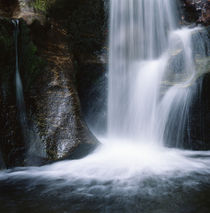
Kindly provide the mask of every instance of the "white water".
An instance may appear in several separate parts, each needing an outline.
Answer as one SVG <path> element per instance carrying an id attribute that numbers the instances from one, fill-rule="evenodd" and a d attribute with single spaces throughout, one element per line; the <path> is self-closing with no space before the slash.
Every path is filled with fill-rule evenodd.
<path id="1" fill-rule="evenodd" d="M 125 190 L 131 186 L 135 189 L 135 181 L 153 176 L 170 177 L 186 176 L 193 173 L 210 174 L 210 152 L 199 152 L 165 148 L 163 143 L 171 143 L 175 146 L 180 147 L 180 143 L 183 139 L 183 131 L 187 118 L 190 103 L 197 86 L 190 86 L 195 76 L 195 68 L 192 55 L 191 35 L 198 29 L 177 29 L 175 1 L 167 0 L 111 0 L 111 13 L 109 67 L 109 84 L 108 137 L 100 140 L 104 143 L 92 154 L 80 160 L 65 161 L 42 167 L 30 167 L 26 169 L 14 172 L 4 172 L 0 174 L 0 179 L 33 177 L 35 182 L 44 179 L 63 180 L 65 184 L 74 183 L 78 180 L 82 180 L 83 184 L 78 186 L 77 193 L 84 193 L 88 187 L 87 182 L 92 180 L 105 181 L 111 180 L 116 181 L 114 187 L 122 184 Z M 176 63 L 171 71 L 170 62 L 181 53 L 181 63 Z M 58 186 L 53 183 L 48 186 L 54 188 Z"/>
<path id="2" fill-rule="evenodd" d="M 179 148 L 184 138 L 184 130 L 186 123 L 191 99 L 197 87 L 188 87 L 194 78 L 196 72 L 193 60 L 191 40 L 192 33 L 197 29 L 178 28 L 176 1 L 164 0 L 113 0 L 111 3 L 111 23 L 110 43 L 109 66 L 109 89 L 108 112 L 108 134 L 110 138 L 127 138 L 138 143 L 150 143 L 162 145 L 170 143 Z M 176 70 L 170 71 L 170 64 L 174 57 L 176 57 L 180 54 L 183 59 L 174 64 Z M 167 136 L 173 134 L 173 137 Z"/>

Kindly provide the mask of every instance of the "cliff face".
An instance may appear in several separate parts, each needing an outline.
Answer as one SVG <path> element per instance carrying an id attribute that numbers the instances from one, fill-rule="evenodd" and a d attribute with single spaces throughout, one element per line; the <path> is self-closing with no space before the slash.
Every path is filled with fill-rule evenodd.
<path id="1" fill-rule="evenodd" d="M 83 116 L 91 127 L 94 129 L 105 129 L 106 123 L 106 101 L 107 75 L 106 71 L 107 53 L 108 23 L 108 11 L 104 10 L 105 1 L 101 0 L 84 1 L 80 0 L 61 0 L 55 2 L 54 6 L 51 7 L 48 14 L 53 17 L 62 24 L 67 31 L 68 42 L 70 51 L 74 56 L 74 64 L 76 68 L 76 85 L 80 101 Z"/>
<path id="2" fill-rule="evenodd" d="M 68 158 L 78 158 L 84 156 L 93 150 L 98 143 L 96 139 L 88 129 L 81 115 L 80 104 L 75 83 L 76 77 L 75 60 L 71 50 L 69 52 L 69 43 L 67 31 L 62 20 L 58 23 L 53 17 L 46 18 L 46 13 L 35 8 L 29 4 L 33 1 L 21 1 L 10 4 L 8 9 L 6 1 L 1 1 L 1 8 L 0 15 L 8 18 L 1 18 L 0 36 L 1 58 L 0 78 L 1 82 L 0 105 L 1 109 L 0 116 L 1 121 L 0 126 L 0 140 L 1 164 L 7 167 L 42 164 L 46 162 L 56 160 Z M 27 119 L 27 130 L 22 130 L 16 101 L 15 80 L 15 56 L 14 29 L 11 18 L 23 18 L 20 22 L 20 32 L 18 38 L 19 67 L 23 85 Z"/>
<path id="3" fill-rule="evenodd" d="M 66 37 L 66 31 L 60 25 L 55 22 L 52 22 L 46 34 L 46 28 L 40 26 L 43 30 L 44 36 L 41 42 L 42 50 L 40 50 L 41 57 L 46 61 L 47 65 L 43 72 L 39 75 L 35 91 L 37 92 L 31 98 L 32 113 L 34 116 L 35 123 L 39 130 L 41 138 L 44 142 L 46 147 L 46 153 L 49 159 L 53 160 L 68 157 L 72 158 L 71 153 L 74 152 L 77 147 L 80 146 L 79 151 L 84 154 L 86 149 L 90 151 L 98 143 L 94 137 L 89 131 L 81 117 L 80 104 L 75 84 L 75 75 L 76 71 L 74 65 L 74 60 L 73 55 L 69 53 Z M 81 146 L 85 146 L 84 150 L 82 150 Z M 42 31 L 41 28 L 38 32 Z M 36 28 L 31 30 L 37 30 Z M 36 42 L 38 45 L 39 41 Z"/>

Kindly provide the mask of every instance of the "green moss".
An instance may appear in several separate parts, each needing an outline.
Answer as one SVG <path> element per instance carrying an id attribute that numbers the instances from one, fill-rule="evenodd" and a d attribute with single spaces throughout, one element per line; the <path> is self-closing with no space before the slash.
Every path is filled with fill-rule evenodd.
<path id="1" fill-rule="evenodd" d="M 31 2 L 31 6 L 38 12 L 48 13 L 47 12 L 48 10 L 53 3 L 55 1 L 51 0 L 35 0 Z"/>

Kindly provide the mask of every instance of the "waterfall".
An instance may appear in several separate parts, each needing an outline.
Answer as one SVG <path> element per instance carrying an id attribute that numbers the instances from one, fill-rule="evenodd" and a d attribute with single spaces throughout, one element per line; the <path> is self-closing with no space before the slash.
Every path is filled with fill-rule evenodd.
<path id="1" fill-rule="evenodd" d="M 19 32 L 20 28 L 19 25 L 19 21 L 17 18 L 16 20 L 12 20 L 12 24 L 13 23 L 15 28 L 14 33 L 15 46 L 16 66 L 15 78 L 16 92 L 16 101 L 18 112 L 18 117 L 19 119 L 22 132 L 21 131 L 25 145 L 26 156 L 25 163 L 28 165 L 34 164 L 38 164 L 40 163 L 42 158 L 46 157 L 46 153 L 44 145 L 41 140 L 39 136 L 37 134 L 35 128 L 31 122 L 29 126 L 29 123 L 27 118 L 25 102 L 24 99 L 23 86 L 19 69 L 19 50 L 18 52 L 19 46 L 18 47 Z"/>
<path id="2" fill-rule="evenodd" d="M 16 92 L 16 101 L 19 114 L 19 118 L 21 125 L 21 129 L 22 127 L 24 137 L 26 136 L 25 133 L 24 129 L 27 129 L 28 124 L 27 126 L 26 113 L 25 104 L 23 91 L 23 87 L 21 78 L 19 70 L 19 62 L 18 45 L 19 27 L 19 20 L 12 20 L 13 23 L 15 27 L 14 34 L 15 44 L 15 48 L 16 66 L 15 78 Z"/>
<path id="3" fill-rule="evenodd" d="M 15 46 L 15 58 L 16 63 L 15 76 L 16 94 L 16 101 L 18 112 L 18 117 L 20 122 L 22 133 L 23 139 L 25 143 L 26 149 L 27 154 L 30 150 L 29 129 L 26 112 L 25 103 L 24 99 L 23 86 L 19 69 L 19 50 L 18 52 L 19 46 L 18 47 L 19 41 L 18 43 L 19 36 L 19 32 L 20 28 L 19 25 L 19 21 L 17 18 L 16 20 L 12 20 L 12 24 L 13 23 L 15 28 L 14 32 Z"/>
<path id="4" fill-rule="evenodd" d="M 40 212 L 140 212 L 144 213 L 153 212 L 167 213 L 172 212 L 187 212 L 194 211 L 205 212 L 209 211 L 210 151 L 193 151 L 167 147 L 167 146 L 182 147 L 186 134 L 191 102 L 198 89 L 197 79 L 200 74 L 196 69 L 195 48 L 192 44 L 193 37 L 196 38 L 196 45 L 205 58 L 205 45 L 201 44 L 203 39 L 199 39 L 200 28 L 180 27 L 177 13 L 176 0 L 110 0 L 111 5 L 110 24 L 109 53 L 108 118 L 108 137 L 98 139 L 103 143 L 93 153 L 81 159 L 60 161 L 49 165 L 38 167 L 17 168 L 0 172 L 0 212 L 13 212 L 16 207 L 21 211 L 27 209 L 32 212 L 36 212 L 38 202 Z M 22 95 L 22 85 L 17 83 L 17 89 Z M 16 32 L 16 50 L 17 46 L 17 30 Z M 19 74 L 18 67 L 15 73 Z M 37 202 L 30 198 L 35 197 Z"/>
<path id="5" fill-rule="evenodd" d="M 166 0 L 111 0 L 109 51 L 109 83 L 108 106 L 108 136 L 111 138 L 126 138 L 130 141 L 135 141 L 139 143 L 170 144 L 177 147 L 181 147 L 184 139 L 184 130 L 187 123 L 191 99 L 196 90 L 196 86 L 191 84 L 195 76 L 196 71 L 193 59 L 191 40 L 192 34 L 198 29 L 180 28 L 177 16 L 178 13 L 176 1 Z"/>

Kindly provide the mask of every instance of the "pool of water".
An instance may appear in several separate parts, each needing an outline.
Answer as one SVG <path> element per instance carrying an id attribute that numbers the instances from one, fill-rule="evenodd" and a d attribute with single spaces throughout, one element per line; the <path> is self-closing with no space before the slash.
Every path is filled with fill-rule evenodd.
<path id="1" fill-rule="evenodd" d="M 123 145 L 117 146 L 99 148 L 95 153 L 83 159 L 72 161 L 64 161 L 41 167 L 17 168 L 10 170 L 0 172 L 0 212 L 5 213 L 76 213 L 120 212 L 131 213 L 210 213 L 210 152 L 201 152 L 185 151 L 165 148 L 152 150 L 148 147 L 141 147 L 142 151 L 134 152 L 134 150 L 140 149 L 140 147 Z M 148 154 L 145 150 L 150 150 Z"/>

